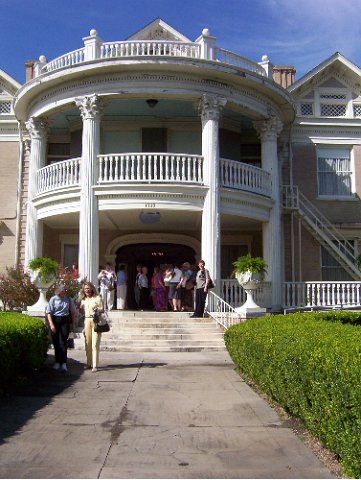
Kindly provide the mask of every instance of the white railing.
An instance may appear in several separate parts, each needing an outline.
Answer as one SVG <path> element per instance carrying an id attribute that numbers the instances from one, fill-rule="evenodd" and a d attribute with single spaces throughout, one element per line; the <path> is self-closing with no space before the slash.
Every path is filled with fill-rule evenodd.
<path id="1" fill-rule="evenodd" d="M 241 286 L 237 280 L 233 279 L 221 279 L 220 295 L 224 300 L 224 301 L 230 305 L 234 308 L 236 308 L 244 304 L 247 299 L 247 295 L 245 291 Z M 253 297 L 256 303 L 261 306 L 266 308 L 271 306 L 271 282 L 262 282 L 259 286 L 255 291 Z"/>
<path id="2" fill-rule="evenodd" d="M 69 67 L 81 63 L 85 62 L 84 52 L 84 48 L 83 48 L 70 52 L 57 58 L 46 64 L 41 68 L 41 73 L 47 73 L 60 68 L 65 67 Z"/>
<path id="3" fill-rule="evenodd" d="M 351 281 L 346 282 L 338 281 L 319 281 L 317 282 L 285 282 L 283 286 L 283 303 L 285 309 L 304 307 L 341 307 L 361 306 L 361 282 Z"/>
<path id="4" fill-rule="evenodd" d="M 37 194 L 39 194 L 56 189 L 80 185 L 80 173 L 81 157 L 68 160 L 58 162 L 42 168 L 37 173 Z"/>
<path id="5" fill-rule="evenodd" d="M 241 322 L 241 318 L 239 314 L 235 311 L 233 307 L 227 303 L 220 297 L 214 293 L 215 292 L 210 291 L 207 297 L 206 311 L 210 317 L 211 317 L 222 327 L 226 329 L 233 325 Z"/>
<path id="6" fill-rule="evenodd" d="M 155 153 L 129 153 L 125 154 L 98 155 L 99 169 L 99 183 L 120 182 L 168 182 L 199 183 L 203 183 L 203 157 L 197 155 L 179 154 Z"/>
<path id="7" fill-rule="evenodd" d="M 335 228 L 331 222 L 318 210 L 316 206 L 305 197 L 299 190 L 297 186 L 283 186 L 283 202 L 285 207 L 299 210 L 308 220 L 312 222 L 313 226 L 317 228 L 319 232 L 324 234 L 338 251 L 340 254 L 345 256 L 349 261 L 353 262 L 355 256 L 354 247 L 342 234 L 339 230 Z"/>
<path id="8" fill-rule="evenodd" d="M 153 57 L 157 56 L 170 57 L 175 57 L 200 58 L 200 44 L 195 43 L 164 41 L 129 41 L 125 42 L 111 42 L 103 43 L 100 48 L 100 59 L 134 57 Z"/>
<path id="9" fill-rule="evenodd" d="M 220 179 L 222 187 L 227 187 L 244 190 L 263 195 L 269 196 L 271 192 L 271 180 L 269 172 L 257 167 L 236 161 L 224 159 L 221 159 L 220 170 Z"/>
<path id="10" fill-rule="evenodd" d="M 258 64 L 242 56 L 221 48 L 216 48 L 216 59 L 222 63 L 235 66 L 246 70 L 251 71 L 263 76 L 267 76 L 265 69 Z"/>

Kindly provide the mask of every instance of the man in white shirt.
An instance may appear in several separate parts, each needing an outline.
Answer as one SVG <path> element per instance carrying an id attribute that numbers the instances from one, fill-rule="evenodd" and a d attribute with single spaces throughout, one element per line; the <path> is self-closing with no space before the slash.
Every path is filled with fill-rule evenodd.
<path id="1" fill-rule="evenodd" d="M 182 275 L 182 271 L 176 266 L 174 266 L 173 271 L 173 275 L 169 283 L 169 298 L 172 302 L 173 310 L 176 311 L 181 311 L 181 293 Z"/>
<path id="2" fill-rule="evenodd" d="M 102 269 L 99 274 L 98 277 L 100 288 L 100 293 L 103 303 L 105 310 L 112 310 L 114 305 L 114 289 L 115 289 L 114 285 L 116 278 L 115 272 L 109 263 L 107 263 L 105 269 Z"/>

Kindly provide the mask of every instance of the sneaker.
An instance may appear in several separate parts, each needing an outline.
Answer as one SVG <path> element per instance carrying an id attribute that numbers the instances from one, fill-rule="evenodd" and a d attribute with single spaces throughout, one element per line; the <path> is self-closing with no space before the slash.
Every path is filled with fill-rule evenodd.
<path id="1" fill-rule="evenodd" d="M 53 366 L 52 368 L 55 370 L 59 370 L 60 366 L 60 365 L 57 361 Z"/>
<path id="2" fill-rule="evenodd" d="M 64 363 L 63 363 L 60 368 L 61 371 L 63 372 L 67 372 L 67 365 Z"/>

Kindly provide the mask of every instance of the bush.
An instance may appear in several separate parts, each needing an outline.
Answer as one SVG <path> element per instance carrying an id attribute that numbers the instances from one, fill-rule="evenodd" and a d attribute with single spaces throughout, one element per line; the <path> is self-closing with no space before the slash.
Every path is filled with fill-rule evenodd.
<path id="1" fill-rule="evenodd" d="M 0 300 L 2 301 L 4 310 L 16 310 L 20 311 L 25 310 L 28 305 L 33 305 L 39 297 L 39 293 L 37 288 L 33 284 L 28 273 L 24 271 L 23 266 L 13 267 L 6 268 L 6 273 L 0 275 Z"/>
<path id="2" fill-rule="evenodd" d="M 81 287 L 85 280 L 78 281 L 80 280 L 75 279 L 72 272 L 65 269 L 61 269 L 55 282 L 48 290 L 46 295 L 48 300 L 55 294 L 56 287 L 61 284 L 65 286 L 65 291 L 66 295 L 72 298 L 77 298 L 79 292 Z"/>
<path id="3" fill-rule="evenodd" d="M 348 323 L 357 323 L 360 319 L 360 314 L 347 312 L 328 312 L 324 313 L 307 313 L 269 316 L 248 321 L 230 328 L 225 333 L 225 342 L 232 359 L 244 374 L 250 378 L 292 415 L 299 418 L 311 433 L 339 457 L 346 473 L 357 477 L 361 475 L 361 340 L 361 329 Z"/>
<path id="4" fill-rule="evenodd" d="M 0 389 L 4 390 L 14 381 L 19 373 L 27 373 L 42 366 L 46 358 L 49 343 L 48 340 L 48 330 L 43 321 L 39 319 L 25 315 L 13 312 L 2 312 L 0 315 L 0 357 L 2 361 L 0 372 Z"/>

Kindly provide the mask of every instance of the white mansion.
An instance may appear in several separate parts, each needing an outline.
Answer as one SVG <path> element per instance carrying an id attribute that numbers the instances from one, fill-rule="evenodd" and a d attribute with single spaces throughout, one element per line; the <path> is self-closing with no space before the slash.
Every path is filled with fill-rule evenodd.
<path id="1" fill-rule="evenodd" d="M 296 296 L 301 285 L 311 282 L 316 296 L 338 294 L 326 285 L 336 284 L 358 296 L 360 272 L 354 263 L 361 246 L 361 70 L 337 52 L 296 82 L 293 67 L 274 67 L 265 55 L 258 63 L 222 48 L 206 28 L 194 42 L 158 18 L 125 41 L 104 42 L 93 29 L 81 47 L 49 62 L 45 57 L 26 65 L 27 82 L 21 86 L 0 70 L 0 166 L 1 170 L 0 269 L 21 263 L 26 266 L 31 259 L 40 255 L 51 256 L 65 266 L 77 261 L 81 276 L 96 282 L 99 266 L 108 261 L 117 267 L 126 264 L 131 284 L 137 262 L 149 265 L 190 262 L 195 263 L 202 257 L 217 285 L 220 296 L 228 295 L 234 281 L 230 280 L 233 260 L 247 252 L 264 257 L 268 265 L 269 294 L 266 306 L 276 310 L 283 306 L 305 302 Z"/>

